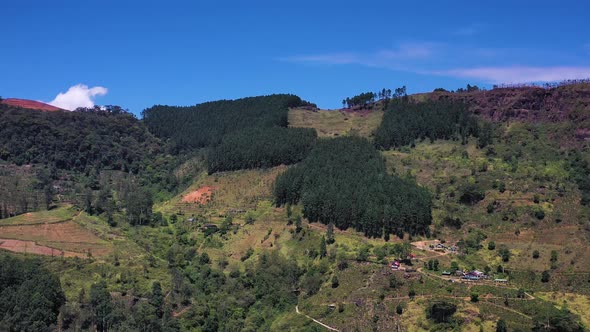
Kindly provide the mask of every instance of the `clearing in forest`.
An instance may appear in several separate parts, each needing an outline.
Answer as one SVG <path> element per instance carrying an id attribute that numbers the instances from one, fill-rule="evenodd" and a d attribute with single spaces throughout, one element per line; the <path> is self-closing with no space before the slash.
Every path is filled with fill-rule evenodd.
<path id="1" fill-rule="evenodd" d="M 289 111 L 289 127 L 314 128 L 319 137 L 330 137 L 352 135 L 358 135 L 364 137 L 371 137 L 376 128 L 380 125 L 384 112 L 382 111 L 371 111 L 365 110 L 361 111 L 331 110 L 324 110 L 314 111 L 296 108 Z"/>
<path id="2" fill-rule="evenodd" d="M 205 204 L 211 200 L 213 193 L 217 188 L 212 186 L 203 186 L 197 190 L 190 193 L 186 195 L 182 198 L 182 202 L 185 203 L 192 203 Z"/>

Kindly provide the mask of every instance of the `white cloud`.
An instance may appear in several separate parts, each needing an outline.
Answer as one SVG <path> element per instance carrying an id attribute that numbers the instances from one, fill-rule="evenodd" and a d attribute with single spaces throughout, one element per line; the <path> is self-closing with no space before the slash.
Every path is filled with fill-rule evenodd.
<path id="1" fill-rule="evenodd" d="M 590 78 L 590 67 L 564 66 L 540 67 L 514 66 L 512 67 L 483 67 L 473 68 L 455 69 L 433 72 L 432 74 L 479 80 L 491 83 L 519 83 L 542 82 L 552 82 L 570 79 L 583 79 Z"/>
<path id="2" fill-rule="evenodd" d="M 295 56 L 281 58 L 279 60 L 288 62 L 301 63 L 324 65 L 347 65 L 354 64 L 372 67 L 397 67 L 396 62 L 402 61 L 425 60 L 434 55 L 435 51 L 441 45 L 434 43 L 406 43 L 398 46 L 397 48 L 377 51 L 372 53 L 335 53 Z"/>
<path id="3" fill-rule="evenodd" d="M 87 107 L 89 108 L 94 106 L 94 97 L 106 95 L 108 93 L 108 89 L 100 86 L 90 88 L 86 85 L 82 84 L 78 84 L 69 88 L 67 92 L 58 94 L 49 104 L 63 109 L 74 110 L 79 107 Z"/>

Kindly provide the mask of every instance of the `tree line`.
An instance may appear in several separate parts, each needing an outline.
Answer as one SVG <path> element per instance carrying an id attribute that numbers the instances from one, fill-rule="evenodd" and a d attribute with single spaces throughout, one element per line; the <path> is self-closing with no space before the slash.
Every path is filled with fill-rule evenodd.
<path id="1" fill-rule="evenodd" d="M 226 135 L 246 128 L 257 127 L 288 127 L 288 108 L 307 104 L 300 97 L 288 94 L 273 94 L 275 95 L 241 98 L 243 99 L 213 101 L 186 107 L 160 105 L 156 105 L 143 111 L 143 120 L 151 132 L 159 137 L 170 140 L 176 150 L 184 150 L 218 145 Z"/>
<path id="2" fill-rule="evenodd" d="M 274 189 L 275 204 L 280 205 L 302 203 L 304 216 L 311 222 L 333 223 L 337 227 L 341 229 L 353 228 L 370 237 L 384 237 L 388 240 L 391 233 L 402 237 L 405 232 L 412 234 L 427 234 L 432 219 L 431 212 L 431 197 L 427 189 L 421 187 L 410 181 L 394 176 L 388 175 L 382 157 L 369 141 L 358 137 L 343 137 L 332 139 L 320 140 L 303 162 L 292 167 L 277 178 Z"/>
<path id="3" fill-rule="evenodd" d="M 476 118 L 468 112 L 465 104 L 458 102 L 444 100 L 436 101 L 414 102 L 402 99 L 397 99 L 392 101 L 384 115 L 382 122 L 375 132 L 375 144 L 378 148 L 385 149 L 395 148 L 411 144 L 419 140 L 429 139 L 433 141 L 437 139 L 460 139 L 465 143 L 469 136 L 479 137 L 479 126 Z M 486 141 L 484 146 L 490 142 Z"/>
<path id="4" fill-rule="evenodd" d="M 384 103 L 384 108 L 386 108 L 388 104 L 391 99 L 402 98 L 407 99 L 407 93 L 406 86 L 401 86 L 403 87 L 396 88 L 392 94 L 392 89 L 384 88 L 376 93 L 374 92 L 367 92 L 361 93 L 352 97 L 347 97 L 342 100 L 343 107 L 351 108 L 357 106 L 362 106 L 364 107 L 378 100 L 382 100 Z"/>
<path id="5" fill-rule="evenodd" d="M 0 159 L 17 165 L 30 164 L 39 164 L 52 165 L 59 169 L 88 172 L 92 169 L 113 169 L 136 173 L 145 168 L 153 156 L 163 152 L 160 140 L 153 136 L 141 122 L 128 112 L 68 112 L 64 111 L 46 112 L 26 109 L 0 104 Z"/>
<path id="6" fill-rule="evenodd" d="M 189 107 L 155 106 L 143 111 L 144 121 L 153 133 L 169 141 L 175 152 L 189 151 L 200 148 L 209 147 L 207 166 L 209 173 L 223 171 L 276 166 L 282 164 L 291 164 L 302 160 L 312 148 L 317 135 L 313 129 L 288 128 L 288 111 L 290 107 L 309 105 L 309 103 L 294 95 L 282 94 L 245 98 L 234 100 L 224 100 L 204 103 Z"/>
<path id="7" fill-rule="evenodd" d="M 224 137 L 219 145 L 213 148 L 207 157 L 208 173 L 241 169 L 260 168 L 267 168 L 283 164 L 287 165 L 301 161 L 309 152 L 315 143 L 317 136 L 315 129 L 305 128 L 291 128 L 275 127 L 267 128 L 255 127 L 232 133 Z"/>

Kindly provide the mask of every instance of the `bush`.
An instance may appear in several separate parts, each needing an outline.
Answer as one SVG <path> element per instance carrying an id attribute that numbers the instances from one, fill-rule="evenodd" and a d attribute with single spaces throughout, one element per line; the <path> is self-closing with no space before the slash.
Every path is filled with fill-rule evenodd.
<path id="1" fill-rule="evenodd" d="M 540 257 L 540 254 L 538 250 L 534 250 L 532 254 L 532 258 L 537 259 Z"/>
<path id="2" fill-rule="evenodd" d="M 471 293 L 471 294 L 470 298 L 471 302 L 478 302 L 479 300 L 479 294 L 475 293 Z"/>
<path id="3" fill-rule="evenodd" d="M 460 202 L 467 205 L 473 205 L 477 203 L 485 198 L 485 193 L 479 188 L 473 184 L 464 184 L 460 189 L 461 195 L 459 199 Z"/>
<path id="4" fill-rule="evenodd" d="M 545 283 L 549 282 L 550 278 L 550 274 L 549 271 L 543 271 L 541 278 L 541 280 L 544 284 Z"/>
<path id="5" fill-rule="evenodd" d="M 543 209 L 541 208 L 537 208 L 539 209 L 535 209 L 534 214 L 535 218 L 537 218 L 539 220 L 543 220 L 545 217 L 545 213 Z"/>
<path id="6" fill-rule="evenodd" d="M 336 275 L 335 274 L 332 278 L 332 280 L 331 284 L 332 288 L 337 288 L 339 285 L 339 281 Z"/>
<path id="7" fill-rule="evenodd" d="M 495 242 L 494 241 L 490 241 L 488 244 L 488 250 L 495 250 L 496 246 Z"/>
<path id="8" fill-rule="evenodd" d="M 391 289 L 395 289 L 396 288 L 400 285 L 401 285 L 399 281 L 397 279 L 395 275 L 391 275 L 389 279 L 389 286 Z"/>
<path id="9" fill-rule="evenodd" d="M 551 252 L 551 256 L 550 261 L 553 262 L 557 262 L 558 256 L 558 254 L 556 250 L 552 250 Z"/>
<path id="10" fill-rule="evenodd" d="M 502 259 L 503 262 L 508 262 L 511 256 L 511 254 L 508 248 L 504 247 L 500 249 L 498 253 Z"/>
<path id="11" fill-rule="evenodd" d="M 436 302 L 431 304 L 427 310 L 427 317 L 437 323 L 447 323 L 451 322 L 453 314 L 457 311 L 457 307 L 455 304 L 445 301 Z"/>
<path id="12" fill-rule="evenodd" d="M 398 304 L 396 307 L 396 312 L 398 315 L 402 315 L 403 313 L 403 308 L 401 304 Z"/>

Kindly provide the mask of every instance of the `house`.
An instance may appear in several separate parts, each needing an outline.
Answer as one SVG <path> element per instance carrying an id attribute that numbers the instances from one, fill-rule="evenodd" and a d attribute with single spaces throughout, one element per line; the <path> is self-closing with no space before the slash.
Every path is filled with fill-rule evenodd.
<path id="1" fill-rule="evenodd" d="M 505 283 L 509 281 L 506 279 L 500 279 L 498 278 L 493 280 L 496 282 L 498 282 Z"/>
<path id="2" fill-rule="evenodd" d="M 461 278 L 461 279 L 473 281 L 477 281 L 481 278 L 473 275 L 466 275 L 462 277 Z"/>
<path id="3" fill-rule="evenodd" d="M 451 274 L 451 272 L 447 271 L 443 271 L 441 274 L 445 276 L 450 276 Z"/>
<path id="4" fill-rule="evenodd" d="M 455 271 L 455 276 L 463 276 L 466 274 L 462 271 L 460 270 L 456 270 L 458 271 Z"/>
<path id="5" fill-rule="evenodd" d="M 481 277 L 485 276 L 485 273 L 481 271 L 477 270 L 473 270 L 475 271 L 471 271 L 470 274 L 476 276 Z"/>

